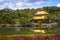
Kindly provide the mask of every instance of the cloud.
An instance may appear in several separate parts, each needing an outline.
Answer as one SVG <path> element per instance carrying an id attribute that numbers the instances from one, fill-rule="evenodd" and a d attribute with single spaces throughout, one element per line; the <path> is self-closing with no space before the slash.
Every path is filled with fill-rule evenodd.
<path id="1" fill-rule="evenodd" d="M 60 7 L 60 3 L 55 6 Z"/>
<path id="2" fill-rule="evenodd" d="M 47 1 L 49 0 L 30 0 L 27 2 L 32 2 L 30 3 L 36 2 Z"/>
<path id="3" fill-rule="evenodd" d="M 6 0 L 0 0 L 0 2 L 4 2 Z"/>
<path id="4" fill-rule="evenodd" d="M 13 8 L 15 6 L 13 5 L 15 4 L 6 2 L 4 3 L 1 5 L 0 4 L 0 9 L 7 8 Z"/>
<path id="5" fill-rule="evenodd" d="M 17 9 L 30 8 L 31 6 L 31 8 L 37 5 L 40 5 L 46 2 L 48 0 L 0 0 L 0 3 L 3 2 L 1 6 L 0 4 L 0 9 L 4 8 Z"/>
<path id="6" fill-rule="evenodd" d="M 4 6 L 3 8 L 0 4 L 0 10 L 4 8 Z"/>
<path id="7" fill-rule="evenodd" d="M 46 2 L 41 2 L 43 1 L 39 2 L 35 2 L 36 5 L 39 5 L 40 3 L 40 5 Z"/>
<path id="8" fill-rule="evenodd" d="M 29 6 L 33 5 L 33 3 L 26 3 L 25 5 Z"/>
<path id="9" fill-rule="evenodd" d="M 17 3 L 16 4 L 17 7 L 22 7 L 24 4 L 24 2 L 19 2 Z"/>

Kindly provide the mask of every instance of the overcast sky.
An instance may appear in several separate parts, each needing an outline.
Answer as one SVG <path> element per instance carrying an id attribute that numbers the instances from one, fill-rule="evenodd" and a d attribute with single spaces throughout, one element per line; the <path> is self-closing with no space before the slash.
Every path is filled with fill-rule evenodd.
<path id="1" fill-rule="evenodd" d="M 19 9 L 32 8 L 40 8 L 46 6 L 55 6 L 60 7 L 60 0 L 0 0 L 0 9 L 6 8 L 15 9 Z"/>

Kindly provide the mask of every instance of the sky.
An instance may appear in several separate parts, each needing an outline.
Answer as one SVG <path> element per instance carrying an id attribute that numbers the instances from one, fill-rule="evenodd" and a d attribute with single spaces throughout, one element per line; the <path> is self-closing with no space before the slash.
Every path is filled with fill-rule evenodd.
<path id="1" fill-rule="evenodd" d="M 60 7 L 60 0 L 0 0 L 0 9 L 2 9 L 7 8 L 17 10 L 15 9 L 20 9 L 31 8 L 29 9 L 34 8 L 36 8 L 34 9 L 39 8 L 46 6 L 55 6 Z"/>

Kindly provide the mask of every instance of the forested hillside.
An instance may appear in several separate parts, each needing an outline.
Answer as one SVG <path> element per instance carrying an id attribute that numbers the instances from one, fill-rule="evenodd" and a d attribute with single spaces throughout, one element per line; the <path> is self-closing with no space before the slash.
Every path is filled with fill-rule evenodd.
<path id="1" fill-rule="evenodd" d="M 55 15 L 59 17 L 60 17 L 60 7 L 57 7 L 54 6 L 50 7 L 46 7 L 35 9 L 28 9 L 30 8 L 26 9 L 22 9 L 18 10 L 20 9 L 14 10 L 6 8 L 8 9 L 4 9 L 0 10 L 0 24 L 7 24 L 7 23 L 11 24 L 16 23 L 16 19 L 18 19 L 20 23 L 20 24 L 24 24 L 29 23 L 34 14 L 39 10 L 47 10 L 45 11 L 49 12 L 50 15 Z M 52 16 L 51 16 L 49 17 L 54 17 Z"/>

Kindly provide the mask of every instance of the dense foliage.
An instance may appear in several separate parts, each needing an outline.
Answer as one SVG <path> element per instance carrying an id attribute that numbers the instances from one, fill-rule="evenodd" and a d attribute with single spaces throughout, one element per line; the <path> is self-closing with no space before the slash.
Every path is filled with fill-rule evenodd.
<path id="1" fill-rule="evenodd" d="M 15 10 L 9 9 L 4 9 L 0 10 L 0 24 L 4 24 L 8 23 L 11 24 L 16 23 L 16 20 L 17 19 L 19 20 L 17 22 L 20 22 L 20 24 L 28 24 L 29 23 L 31 19 L 34 14 L 35 13 L 39 10 L 47 10 L 49 13 L 50 14 L 46 16 L 49 16 L 48 19 L 49 17 L 52 18 L 54 17 L 51 15 L 56 15 L 60 17 L 60 8 L 58 7 L 53 6 L 51 7 L 46 7 L 35 9 L 25 9 L 17 10 L 19 9 Z"/>

